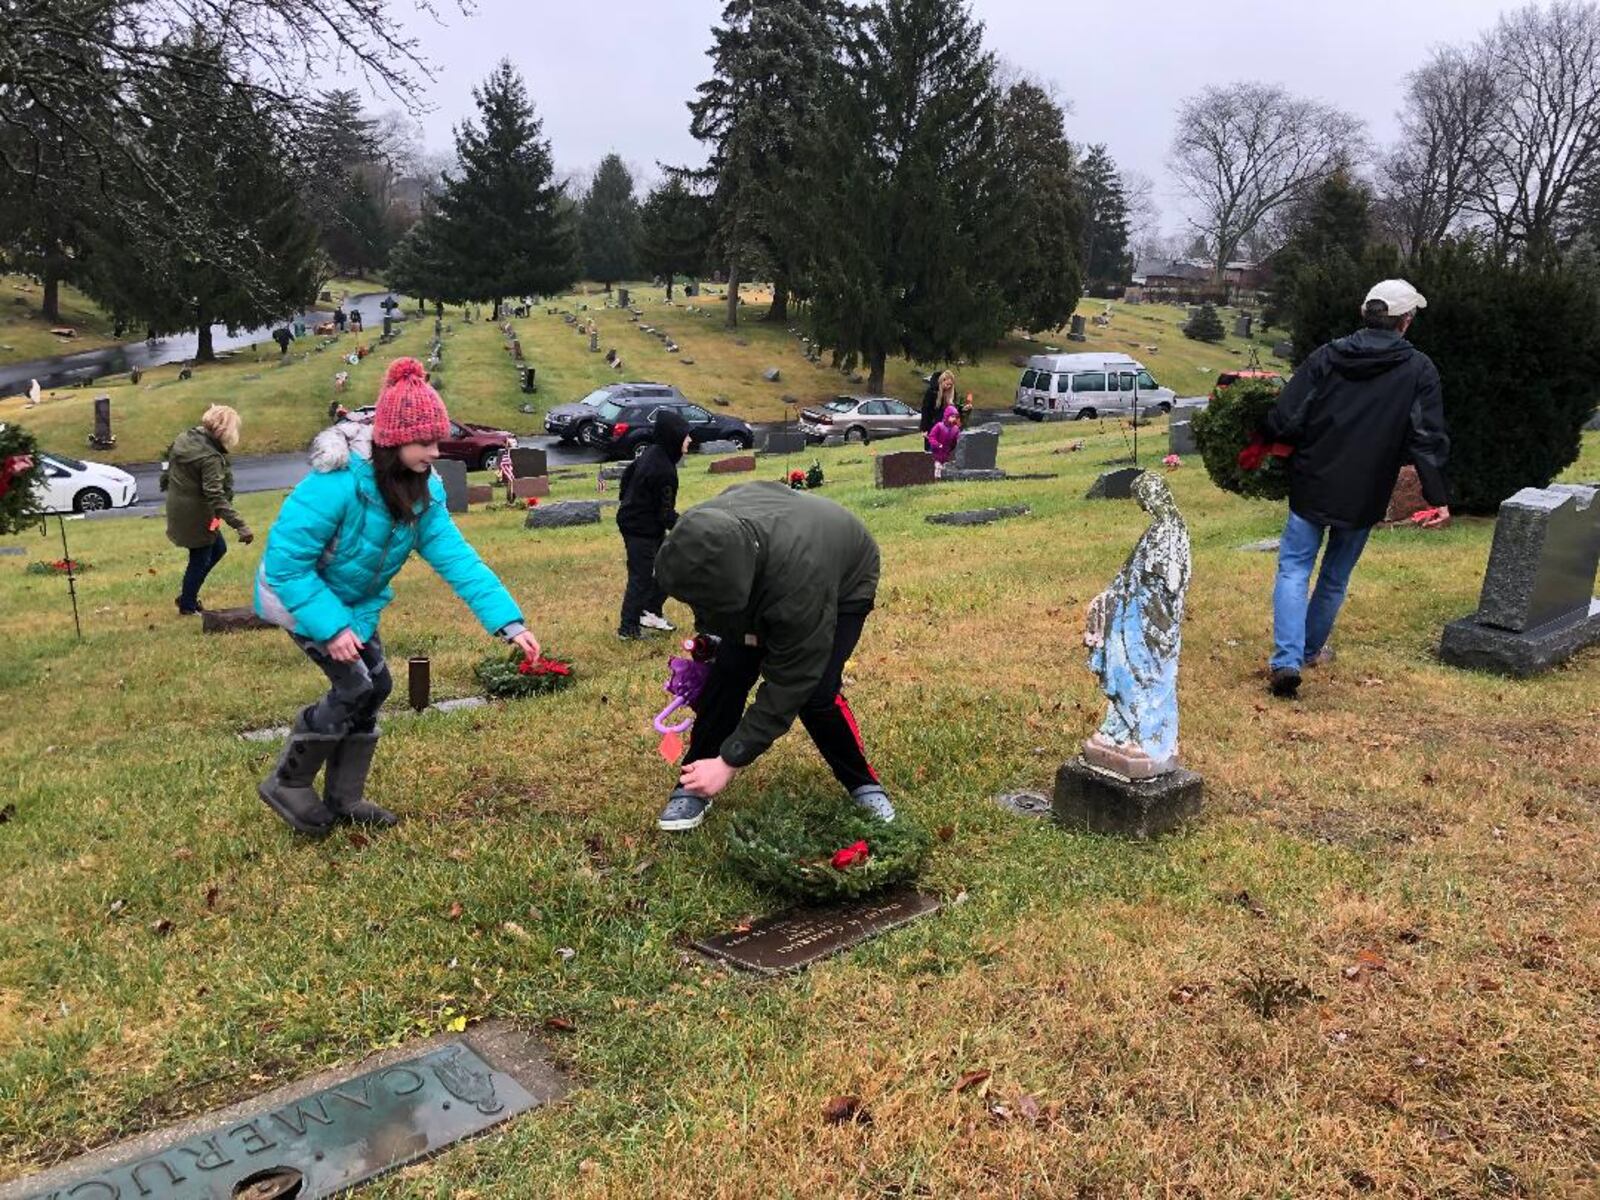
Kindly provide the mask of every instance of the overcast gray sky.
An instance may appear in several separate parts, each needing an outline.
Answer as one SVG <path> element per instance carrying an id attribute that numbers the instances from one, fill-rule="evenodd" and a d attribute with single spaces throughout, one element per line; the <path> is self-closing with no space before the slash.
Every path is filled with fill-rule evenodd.
<path id="1" fill-rule="evenodd" d="M 1291 0 L 973 0 L 973 12 L 985 25 L 988 46 L 1008 64 L 1050 83 L 1071 107 L 1067 132 L 1076 141 L 1105 141 L 1119 163 L 1153 178 L 1165 229 L 1182 228 L 1181 201 L 1164 169 L 1175 109 L 1182 98 L 1205 84 L 1246 78 L 1279 83 L 1296 92 L 1335 104 L 1366 119 L 1378 140 L 1391 140 L 1405 74 L 1436 44 L 1468 40 L 1493 23 L 1506 0 L 1416 0 L 1339 6 Z M 452 123 L 472 113 L 471 89 L 506 55 L 523 73 L 562 170 L 585 170 L 611 150 L 653 177 L 655 162 L 698 162 L 703 152 L 688 134 L 685 101 L 707 73 L 709 33 L 722 8 L 721 0 L 478 0 L 474 14 L 463 17 L 444 0 L 443 28 L 419 18 L 414 25 L 438 74 L 428 97 L 435 109 L 421 120 L 429 150 L 449 150 Z"/>

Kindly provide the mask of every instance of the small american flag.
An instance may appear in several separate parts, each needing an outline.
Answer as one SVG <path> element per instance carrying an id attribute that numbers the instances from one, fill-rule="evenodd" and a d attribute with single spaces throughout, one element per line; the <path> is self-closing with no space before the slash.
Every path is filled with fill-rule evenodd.
<path id="1" fill-rule="evenodd" d="M 511 453 L 509 448 L 501 454 L 499 462 L 499 476 L 508 488 L 512 488 L 515 474 Z"/>

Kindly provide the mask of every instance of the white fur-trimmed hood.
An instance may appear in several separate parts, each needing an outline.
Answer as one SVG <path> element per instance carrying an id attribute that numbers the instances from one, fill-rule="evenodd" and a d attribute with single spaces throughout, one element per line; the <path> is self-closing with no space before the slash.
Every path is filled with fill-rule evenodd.
<path id="1" fill-rule="evenodd" d="M 372 455 L 373 431 L 370 421 L 347 418 L 318 434 L 312 443 L 308 461 L 315 472 L 328 474 L 348 467 L 352 455 L 370 461 Z"/>

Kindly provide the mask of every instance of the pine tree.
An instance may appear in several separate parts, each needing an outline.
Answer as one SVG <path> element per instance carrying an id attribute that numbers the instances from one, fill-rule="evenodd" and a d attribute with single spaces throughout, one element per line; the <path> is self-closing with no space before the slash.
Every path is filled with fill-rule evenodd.
<path id="1" fill-rule="evenodd" d="M 795 213 L 807 204 L 798 169 L 797 146 L 818 113 L 820 78 L 836 52 L 845 15 L 841 0 L 727 0 L 720 25 L 713 29 L 713 76 L 697 88 L 697 98 L 689 103 L 692 135 L 712 146 L 708 166 L 699 176 L 712 187 L 718 221 L 718 242 L 729 268 L 728 326 L 736 326 L 738 285 L 743 269 L 756 260 L 772 268 L 775 297 L 767 319 L 786 322 L 788 295 L 804 286 L 799 265 L 810 249 L 796 231 Z"/>
<path id="2" fill-rule="evenodd" d="M 641 211 L 640 258 L 645 271 L 665 277 L 668 300 L 672 298 L 674 276 L 679 273 L 698 275 L 708 262 L 714 220 L 709 199 L 693 193 L 681 178 L 673 176 L 650 192 Z"/>
<path id="3" fill-rule="evenodd" d="M 1214 343 L 1223 341 L 1226 335 L 1224 326 L 1214 306 L 1205 302 L 1183 327 L 1182 331 L 1186 337 L 1195 340 Z"/>
<path id="4" fill-rule="evenodd" d="M 437 304 L 462 302 L 465 298 L 461 287 L 450 274 L 450 264 L 440 248 L 437 215 L 429 214 L 414 223 L 395 244 L 389 255 L 384 279 L 393 292 Z"/>
<path id="5" fill-rule="evenodd" d="M 994 221 L 1005 222 L 1012 232 L 1004 244 L 1012 264 L 1002 277 L 1012 324 L 1033 333 L 1060 327 L 1075 311 L 1084 287 L 1079 251 L 1084 216 L 1072 148 L 1064 134 L 1064 111 L 1037 85 L 1024 82 L 1009 87 L 1000 106 L 1002 137 L 1000 154 L 1018 180 L 1027 180 L 1027 187 L 1017 190 L 1009 203 L 993 212 Z"/>
<path id="6" fill-rule="evenodd" d="M 502 61 L 484 84 L 474 90 L 480 122 L 466 121 L 456 129 L 457 170 L 445 174 L 435 233 L 439 257 L 462 300 L 492 301 L 497 315 L 505 297 L 557 293 L 571 286 L 578 274 L 578 247 L 571 202 L 554 178 L 551 152 L 519 74 L 507 59 Z"/>
<path id="7" fill-rule="evenodd" d="M 637 269 L 640 234 L 640 212 L 631 175 L 619 156 L 613 153 L 602 160 L 581 208 L 581 232 L 585 273 L 591 279 L 601 282 L 609 294 L 613 283 L 633 277 Z"/>
<path id="8" fill-rule="evenodd" d="M 1290 212 L 1289 233 L 1282 247 L 1268 260 L 1273 274 L 1265 317 L 1269 325 L 1296 325 L 1296 299 L 1303 277 L 1312 272 L 1322 277 L 1313 289 L 1327 285 L 1352 288 L 1358 286 L 1361 265 L 1367 254 L 1372 235 L 1372 197 L 1369 189 L 1344 168 L 1335 172 Z M 1296 346 L 1296 354 L 1303 357 L 1315 346 Z"/>
<path id="9" fill-rule="evenodd" d="M 811 325 L 844 366 L 866 361 L 869 391 L 882 391 L 887 356 L 900 353 L 926 363 L 980 354 L 1004 332 L 1008 316 L 1005 290 L 1016 201 L 1026 182 L 1013 177 L 1003 157 L 994 60 L 982 47 L 982 29 L 959 0 L 887 0 L 864 11 L 863 25 L 840 66 L 827 74 L 827 118 L 814 124 L 804 157 L 811 200 L 803 223 L 810 245 Z"/>
<path id="10" fill-rule="evenodd" d="M 1088 146 L 1078 169 L 1079 188 L 1085 210 L 1082 245 L 1082 260 L 1091 288 L 1101 291 L 1125 284 L 1130 271 L 1129 250 L 1129 216 L 1127 199 L 1116 164 L 1103 144 Z"/>
<path id="11" fill-rule="evenodd" d="M 221 51 L 205 32 L 196 30 L 185 41 L 183 86 L 164 83 L 159 74 L 144 85 L 165 99 L 167 119 L 140 130 L 138 153 L 158 159 L 191 182 L 191 195 L 206 197 L 206 205 L 172 209 L 173 199 L 159 193 L 129 194 L 121 222 L 95 228 L 86 290 L 109 309 L 165 334 L 197 329 L 199 362 L 214 359 L 211 325 L 221 323 L 232 332 L 281 320 L 313 300 L 322 272 L 315 231 L 300 202 L 303 181 L 292 168 L 275 122 L 263 111 L 250 91 L 236 81 Z M 216 256 L 172 250 L 141 237 L 143 223 L 152 219 L 162 228 L 184 227 L 195 242 L 219 247 Z M 155 107 L 157 94 L 141 101 Z"/>

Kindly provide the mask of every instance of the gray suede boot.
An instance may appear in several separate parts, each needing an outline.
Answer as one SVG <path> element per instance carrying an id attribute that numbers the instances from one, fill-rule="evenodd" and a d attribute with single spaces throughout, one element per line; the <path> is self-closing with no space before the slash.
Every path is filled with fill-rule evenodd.
<path id="1" fill-rule="evenodd" d="M 350 734 L 341 740 L 329 760 L 324 783 L 323 801 L 335 820 L 356 824 L 390 827 L 398 823 L 399 818 L 387 809 L 364 799 L 364 790 L 380 735 L 375 732 Z"/>
<path id="2" fill-rule="evenodd" d="M 298 716 L 272 774 L 257 787 L 259 796 L 284 822 L 297 832 L 320 837 L 332 830 L 334 818 L 313 787 L 319 770 L 338 744 L 339 738 L 311 731 L 307 720 L 308 708 Z"/>

